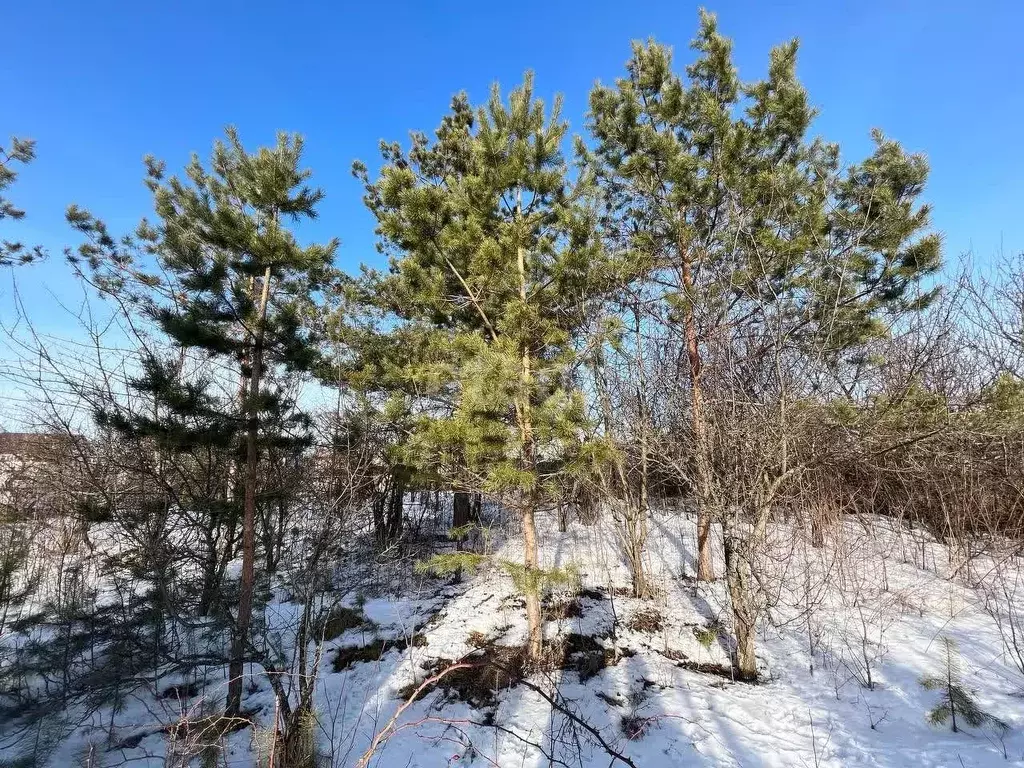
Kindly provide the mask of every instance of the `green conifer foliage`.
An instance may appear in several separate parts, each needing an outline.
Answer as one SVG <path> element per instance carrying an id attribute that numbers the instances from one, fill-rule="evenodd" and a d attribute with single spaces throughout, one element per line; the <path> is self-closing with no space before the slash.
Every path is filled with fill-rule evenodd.
<path id="1" fill-rule="evenodd" d="M 677 75 L 669 49 L 652 41 L 634 44 L 625 75 L 610 86 L 599 85 L 591 92 L 589 122 L 595 141 L 591 162 L 605 195 L 605 219 L 610 238 L 649 261 L 653 285 L 664 287 L 657 319 L 675 334 L 685 351 L 692 461 L 689 477 L 698 506 L 698 578 L 711 579 L 711 520 L 724 520 L 736 489 L 730 479 L 721 477 L 715 451 L 713 391 L 722 400 L 756 401 L 772 388 L 726 370 L 761 366 L 743 356 L 761 355 L 766 359 L 805 354 L 828 363 L 853 346 L 884 332 L 893 315 L 923 307 L 933 294 L 918 292 L 920 280 L 940 267 L 940 238 L 929 230 L 930 209 L 918 202 L 929 170 L 924 156 L 906 154 L 899 145 L 875 131 L 872 156 L 843 169 L 838 146 L 809 136 L 815 112 L 796 74 L 796 40 L 771 50 L 767 78 L 752 83 L 740 80 L 732 60 L 732 43 L 718 31 L 714 15 L 701 11 L 699 32 L 692 45 L 697 59 Z M 752 637 L 743 662 L 744 674 L 753 674 L 752 616 L 736 617 Z M 745 570 L 749 554 L 727 547 L 727 563 Z M 794 474 L 781 446 L 778 478 Z"/>
<path id="2" fill-rule="evenodd" d="M 714 15 L 702 12 L 700 31 L 693 45 L 699 56 L 682 77 L 673 72 L 671 50 L 654 42 L 635 43 L 626 75 L 613 86 L 597 86 L 591 94 L 590 125 L 597 142 L 592 163 L 607 194 L 608 213 L 626 245 L 648 254 L 660 277 L 670 280 L 666 297 L 680 322 L 688 307 L 698 307 L 698 338 L 742 315 L 748 325 L 769 316 L 774 305 L 785 305 L 792 337 L 841 350 L 884 330 L 877 320 L 883 313 L 919 307 L 935 295 L 913 293 L 922 277 L 936 272 L 941 264 L 939 235 L 930 232 L 930 207 L 919 202 L 929 170 L 924 156 L 906 154 L 900 145 L 874 130 L 875 151 L 867 160 L 842 169 L 838 146 L 807 135 L 816 113 L 796 75 L 796 40 L 772 49 L 767 80 L 741 83 L 731 61 L 731 42 L 719 33 Z"/>
<path id="3" fill-rule="evenodd" d="M 311 173 L 301 167 L 302 137 L 280 133 L 274 146 L 247 152 L 234 129 L 228 128 L 225 141 L 216 141 L 208 168 L 194 156 L 183 178 L 165 176 L 165 164 L 147 157 L 148 185 L 154 197 L 157 222 L 142 221 L 134 237 L 116 243 L 102 222 L 74 206 L 68 212 L 69 221 L 91 239 L 69 260 L 103 292 L 132 305 L 156 323 L 175 345 L 224 363 L 237 377 L 239 406 L 236 419 L 244 438 L 244 490 L 241 591 L 231 654 L 228 710 L 237 713 L 241 699 L 243 659 L 249 633 L 254 591 L 256 497 L 260 460 L 267 448 L 286 440 L 297 425 L 291 415 L 294 405 L 274 383 L 274 378 L 312 369 L 318 361 L 317 335 L 314 331 L 315 297 L 334 280 L 332 264 L 337 242 L 301 246 L 287 225 L 314 216 L 323 192 L 306 185 Z M 148 367 L 146 386 L 155 386 L 159 367 Z M 168 388 L 163 398 L 187 396 L 197 400 L 201 393 L 185 390 L 174 396 Z"/>
<path id="4" fill-rule="evenodd" d="M 0 147 L 0 220 L 19 220 L 25 217 L 25 211 L 15 206 L 3 193 L 16 181 L 18 173 L 16 165 L 27 165 L 35 159 L 35 140 L 12 137 L 9 147 Z M 21 265 L 40 259 L 45 255 L 41 246 L 30 247 L 18 241 L 0 240 L 0 267 Z"/>
<path id="5" fill-rule="evenodd" d="M 473 110 L 464 94 L 456 97 L 432 139 L 417 132 L 407 153 L 396 144 L 382 145 L 385 163 L 378 180 L 371 182 L 363 165 L 355 171 L 366 183 L 366 203 L 377 218 L 381 249 L 391 256 L 389 273 L 369 276 L 380 305 L 390 311 L 405 327 L 417 327 L 431 339 L 420 347 L 427 352 L 403 369 L 407 380 L 419 381 L 427 394 L 447 387 L 453 394 L 451 410 L 421 420 L 409 449 L 431 462 L 435 471 L 452 479 L 467 472 L 481 478 L 487 491 L 514 499 L 522 516 L 526 545 L 525 570 L 538 571 L 534 510 L 546 496 L 553 472 L 562 472 L 580 446 L 584 416 L 580 393 L 571 383 L 578 334 L 586 325 L 593 298 L 615 282 L 615 270 L 601 248 L 589 199 L 592 189 L 588 176 L 572 182 L 562 148 L 567 131 L 557 98 L 549 116 L 534 94 L 531 75 L 504 100 L 496 86 L 486 106 Z M 541 651 L 540 604 L 536 588 L 526 592 L 532 655 Z"/>
<path id="6" fill-rule="evenodd" d="M 943 637 L 944 661 L 943 675 L 938 676 L 927 676 L 921 679 L 921 685 L 927 690 L 940 692 L 940 700 L 928 714 L 928 719 L 932 724 L 941 725 L 950 722 L 952 732 L 959 732 L 961 722 L 973 727 L 990 726 L 998 731 L 1005 731 L 1008 727 L 1005 722 L 981 709 L 971 693 L 962 686 L 956 644 L 950 637 Z"/>

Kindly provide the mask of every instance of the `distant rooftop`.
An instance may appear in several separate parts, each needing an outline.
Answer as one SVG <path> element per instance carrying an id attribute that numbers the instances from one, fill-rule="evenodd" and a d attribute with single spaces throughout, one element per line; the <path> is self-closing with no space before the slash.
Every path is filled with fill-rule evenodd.
<path id="1" fill-rule="evenodd" d="M 51 457 L 55 451 L 66 450 L 74 439 L 78 439 L 78 436 L 72 437 L 66 434 L 31 432 L 0 432 L 0 455 L 12 455 L 24 457 L 44 459 Z"/>

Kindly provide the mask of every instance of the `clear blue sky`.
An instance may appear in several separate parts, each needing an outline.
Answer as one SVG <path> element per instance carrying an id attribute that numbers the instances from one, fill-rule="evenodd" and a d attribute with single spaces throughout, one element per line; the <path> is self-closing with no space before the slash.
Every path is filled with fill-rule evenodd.
<path id="1" fill-rule="evenodd" d="M 610 81 L 621 73 L 631 39 L 653 36 L 676 47 L 677 60 L 689 60 L 688 44 L 696 29 L 697 5 L 672 1 L 503 3 L 178 0 L 171 2 L 7 2 L 0 67 L 0 133 L 36 138 L 39 155 L 10 193 L 29 214 L 16 236 L 54 249 L 49 263 L 19 271 L 20 289 L 45 322 L 48 290 L 64 295 L 70 286 L 59 249 L 74 239 L 62 221 L 65 205 L 77 201 L 105 219 L 115 231 L 129 230 L 151 207 L 142 179 L 141 157 L 151 152 L 179 170 L 195 150 L 203 157 L 226 123 L 235 123 L 249 146 L 271 141 L 277 129 L 297 130 L 307 136 L 307 161 L 327 195 L 318 222 L 302 230 L 303 239 L 341 237 L 343 268 L 374 261 L 372 223 L 348 168 L 356 157 L 375 167 L 380 138 L 404 140 L 410 129 L 433 130 L 454 93 L 465 88 L 474 100 L 483 99 L 492 80 L 511 88 L 527 68 L 535 70 L 540 94 L 565 93 L 565 116 L 581 131 L 588 92 L 595 80 Z M 799 72 L 821 113 L 815 131 L 842 144 L 847 161 L 866 152 L 873 125 L 930 157 L 932 173 L 928 194 L 951 261 L 969 249 L 982 262 L 999 252 L 1024 250 L 1024 46 L 1024 3 L 932 0 L 795 0 L 788 2 L 709 2 L 734 45 L 741 77 L 763 76 L 770 46 L 795 36 L 802 42 Z M 0 293 L 9 293 L 9 278 L 0 277 Z"/>

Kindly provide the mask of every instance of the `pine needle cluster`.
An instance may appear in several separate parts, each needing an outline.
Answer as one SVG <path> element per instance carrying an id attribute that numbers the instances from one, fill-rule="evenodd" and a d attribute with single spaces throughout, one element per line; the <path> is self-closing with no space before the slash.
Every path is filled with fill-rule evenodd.
<path id="1" fill-rule="evenodd" d="M 977 702 L 972 692 L 963 687 L 958 654 L 954 640 L 944 636 L 943 641 L 945 656 L 943 674 L 924 676 L 919 683 L 927 690 L 940 692 L 940 699 L 934 708 L 928 712 L 928 721 L 934 725 L 942 725 L 950 721 L 952 731 L 957 733 L 960 729 L 958 721 L 975 728 L 988 726 L 998 731 L 1006 731 L 1009 727 L 1003 720 L 984 711 Z"/>

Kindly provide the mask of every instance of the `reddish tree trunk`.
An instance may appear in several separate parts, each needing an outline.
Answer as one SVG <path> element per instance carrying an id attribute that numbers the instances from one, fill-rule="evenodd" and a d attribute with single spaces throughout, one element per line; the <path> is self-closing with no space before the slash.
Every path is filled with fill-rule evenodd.
<path id="1" fill-rule="evenodd" d="M 226 712 L 230 715 L 237 715 L 241 708 L 241 701 L 245 654 L 250 630 L 255 588 L 255 529 L 257 477 L 259 453 L 258 435 L 259 427 L 259 396 L 262 374 L 264 333 L 272 270 L 268 267 L 263 279 L 259 308 L 259 323 L 253 347 L 247 409 L 246 466 L 243 515 L 242 562 L 238 611 L 231 648 Z"/>

